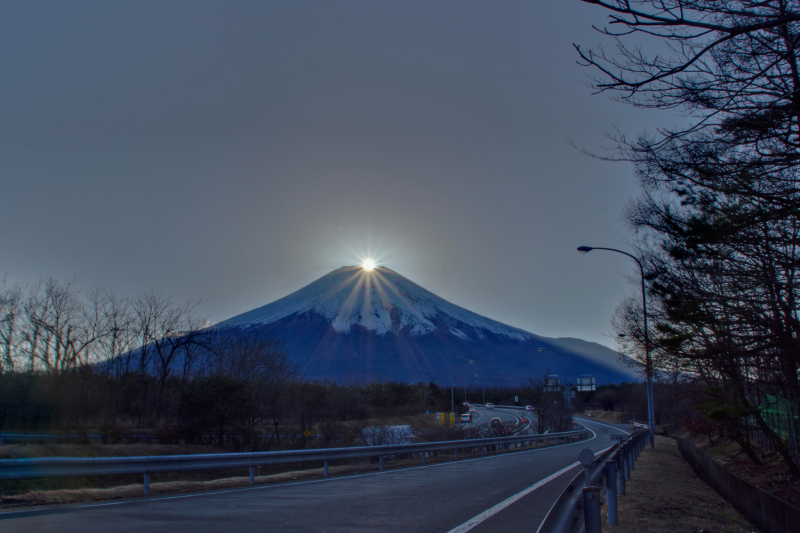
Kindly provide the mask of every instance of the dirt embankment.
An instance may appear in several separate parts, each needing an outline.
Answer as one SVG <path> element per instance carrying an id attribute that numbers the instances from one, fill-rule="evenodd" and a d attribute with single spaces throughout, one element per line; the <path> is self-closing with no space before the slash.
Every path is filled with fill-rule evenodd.
<path id="1" fill-rule="evenodd" d="M 603 509 L 603 531 L 618 533 L 663 532 L 697 532 L 702 531 L 718 533 L 750 533 L 757 530 L 712 488 L 696 476 L 679 452 L 676 441 L 668 437 L 656 436 L 655 449 L 647 447 L 642 451 L 629 480 L 626 481 L 626 495 L 618 497 L 618 507 L 619 525 L 609 526 L 606 522 L 607 507 Z"/>
<path id="2" fill-rule="evenodd" d="M 598 410 L 588 410 L 580 413 L 576 413 L 576 415 L 594 419 L 600 421 L 613 424 L 619 424 L 630 423 L 631 417 L 625 413 L 621 412 Z"/>

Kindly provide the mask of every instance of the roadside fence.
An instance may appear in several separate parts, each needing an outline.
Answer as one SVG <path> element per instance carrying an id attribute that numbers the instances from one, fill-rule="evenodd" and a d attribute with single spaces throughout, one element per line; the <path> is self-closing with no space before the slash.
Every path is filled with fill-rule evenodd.
<path id="1" fill-rule="evenodd" d="M 785 501 L 753 485 L 731 472 L 697 449 L 691 442 L 676 438 L 680 452 L 698 475 L 708 483 L 750 521 L 768 533 L 790 533 L 798 531 L 800 520 L 800 509 Z"/>

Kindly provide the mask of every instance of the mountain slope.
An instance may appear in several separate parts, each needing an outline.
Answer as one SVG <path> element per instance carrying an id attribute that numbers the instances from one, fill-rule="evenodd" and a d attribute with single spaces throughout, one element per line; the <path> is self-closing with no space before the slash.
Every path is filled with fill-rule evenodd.
<path id="1" fill-rule="evenodd" d="M 450 303 L 388 268 L 381 267 L 369 272 L 360 267 L 342 267 L 277 301 L 237 316 L 214 326 L 220 330 L 235 329 L 259 330 L 283 341 L 294 361 L 308 379 L 327 379 L 337 382 L 392 380 L 411 382 L 424 381 L 470 383 L 481 385 L 519 385 L 529 376 L 540 378 L 546 373 L 563 374 L 563 363 L 559 355 L 551 351 L 538 352 L 539 348 L 559 350 L 567 359 L 568 380 L 574 383 L 578 374 L 592 374 L 601 383 L 636 379 L 634 374 L 616 361 L 616 353 L 602 346 L 575 339 L 548 339 L 492 320 Z"/>

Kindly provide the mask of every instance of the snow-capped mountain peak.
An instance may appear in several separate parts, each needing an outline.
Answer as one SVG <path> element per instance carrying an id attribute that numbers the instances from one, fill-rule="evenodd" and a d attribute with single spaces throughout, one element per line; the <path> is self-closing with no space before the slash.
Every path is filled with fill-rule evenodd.
<path id="1" fill-rule="evenodd" d="M 415 336 L 423 335 L 445 327 L 451 334 L 466 340 L 470 339 L 470 333 L 480 338 L 487 332 L 511 340 L 530 340 L 534 336 L 522 330 L 508 326 L 464 309 L 439 297 L 389 268 L 378 267 L 370 271 L 359 266 L 339 268 L 291 294 L 272 303 L 237 316 L 219 324 L 220 328 L 257 326 L 270 324 L 291 316 L 312 313 L 322 316 L 338 333 L 349 333 L 354 326 L 360 326 L 379 335 L 404 331 Z"/>

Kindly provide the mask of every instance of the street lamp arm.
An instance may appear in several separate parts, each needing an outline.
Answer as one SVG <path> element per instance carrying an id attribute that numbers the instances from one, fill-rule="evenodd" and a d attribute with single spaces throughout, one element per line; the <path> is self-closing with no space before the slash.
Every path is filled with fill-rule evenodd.
<path id="1" fill-rule="evenodd" d="M 451 384 L 455 383 L 454 382 L 454 369 L 458 367 L 465 364 L 473 364 L 473 360 L 466 360 L 468 361 L 463 361 L 456 364 L 451 367 Z"/>
<path id="2" fill-rule="evenodd" d="M 597 247 L 581 246 L 577 248 L 579 252 L 583 253 L 587 253 L 593 250 L 604 250 L 617 252 L 627 256 L 631 258 L 637 262 L 643 271 L 643 267 L 641 261 L 635 256 L 629 253 L 622 250 L 612 248 L 602 247 Z"/>

